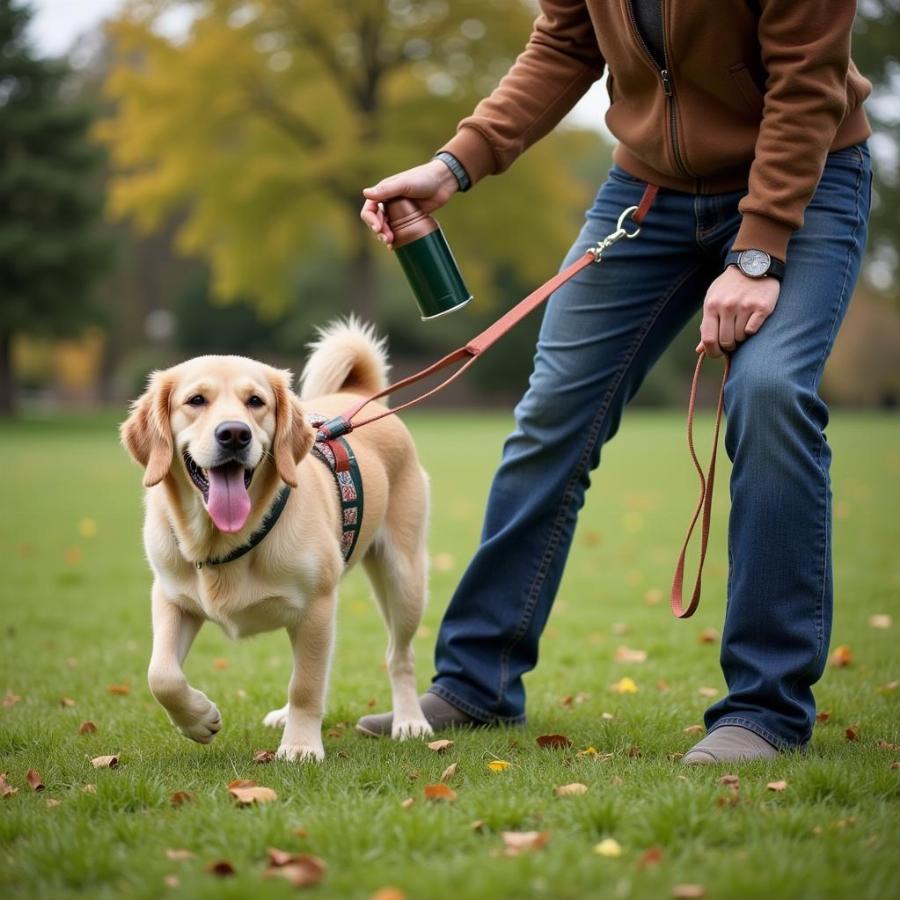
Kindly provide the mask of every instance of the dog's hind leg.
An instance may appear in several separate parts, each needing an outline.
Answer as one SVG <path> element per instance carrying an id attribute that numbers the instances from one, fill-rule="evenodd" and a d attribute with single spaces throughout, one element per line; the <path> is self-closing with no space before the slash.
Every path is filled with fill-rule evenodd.
<path id="1" fill-rule="evenodd" d="M 182 665 L 197 633 L 202 625 L 203 620 L 186 612 L 168 599 L 158 584 L 154 583 L 152 595 L 153 647 L 148 673 L 148 684 L 154 696 L 167 711 L 172 722 L 188 737 L 200 743 L 210 743 L 221 728 L 221 717 L 217 706 L 202 692 L 189 686 Z"/>
<path id="2" fill-rule="evenodd" d="M 428 494 L 425 476 L 419 469 L 414 478 L 391 485 L 391 504 L 381 531 L 364 559 L 363 563 L 389 632 L 387 667 L 391 683 L 394 711 L 392 737 L 399 740 L 431 734 L 432 730 L 421 710 L 417 694 L 412 641 L 420 623 L 426 600 L 428 563 L 426 542 Z"/>

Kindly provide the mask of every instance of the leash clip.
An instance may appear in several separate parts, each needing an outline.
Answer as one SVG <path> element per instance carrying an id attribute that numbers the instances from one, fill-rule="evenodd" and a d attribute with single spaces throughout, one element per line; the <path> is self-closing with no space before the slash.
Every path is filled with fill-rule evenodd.
<path id="1" fill-rule="evenodd" d="M 631 240 L 640 234 L 641 226 L 633 219 L 638 210 L 638 206 L 632 206 L 625 209 L 619 217 L 615 231 L 608 235 L 595 246 L 588 249 L 593 254 L 595 263 L 601 261 L 603 252 L 623 238 Z M 636 226 L 630 231 L 624 226 L 630 221 Z"/>

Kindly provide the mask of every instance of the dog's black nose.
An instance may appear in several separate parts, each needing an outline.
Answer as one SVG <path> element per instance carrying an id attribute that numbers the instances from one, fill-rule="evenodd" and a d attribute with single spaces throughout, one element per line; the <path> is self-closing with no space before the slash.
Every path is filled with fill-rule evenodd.
<path id="1" fill-rule="evenodd" d="M 215 437 L 221 448 L 228 450 L 242 450 L 248 446 L 252 438 L 252 434 L 248 425 L 237 421 L 226 421 L 218 425 L 215 430 Z"/>

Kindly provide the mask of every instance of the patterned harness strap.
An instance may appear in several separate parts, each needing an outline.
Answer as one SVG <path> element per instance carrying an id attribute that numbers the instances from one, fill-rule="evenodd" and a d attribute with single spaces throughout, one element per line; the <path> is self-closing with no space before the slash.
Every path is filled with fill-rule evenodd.
<path id="1" fill-rule="evenodd" d="M 358 541 L 362 523 L 364 504 L 363 484 L 360 469 L 352 449 L 346 438 L 340 435 L 332 437 L 329 432 L 320 428 L 329 421 L 328 417 L 315 413 L 308 416 L 309 423 L 318 431 L 312 451 L 331 471 L 335 479 L 341 514 L 341 550 L 345 563 L 350 559 Z"/>

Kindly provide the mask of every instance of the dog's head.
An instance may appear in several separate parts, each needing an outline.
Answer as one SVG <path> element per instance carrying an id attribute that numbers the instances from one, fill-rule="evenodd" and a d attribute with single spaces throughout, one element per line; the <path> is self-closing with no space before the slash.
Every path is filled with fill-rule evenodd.
<path id="1" fill-rule="evenodd" d="M 245 358 L 230 356 L 200 357 L 151 375 L 146 392 L 133 404 L 129 418 L 121 426 L 122 442 L 136 461 L 145 467 L 144 485 L 154 486 L 170 475 L 185 481 L 199 493 L 214 524 L 222 532 L 233 533 L 242 530 L 253 507 L 249 489 L 255 474 L 262 465 L 272 464 L 282 481 L 296 487 L 296 466 L 312 446 L 315 436 L 291 387 L 291 373 Z"/>

